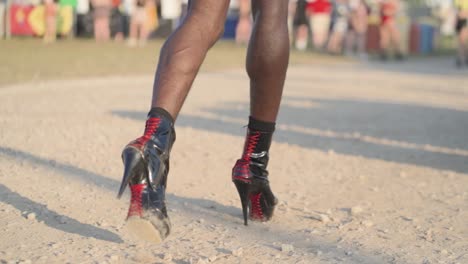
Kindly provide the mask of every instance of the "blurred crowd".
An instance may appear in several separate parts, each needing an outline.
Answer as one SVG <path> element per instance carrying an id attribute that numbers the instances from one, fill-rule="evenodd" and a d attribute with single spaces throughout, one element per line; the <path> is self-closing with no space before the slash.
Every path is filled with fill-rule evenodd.
<path id="1" fill-rule="evenodd" d="M 361 58 L 367 58 L 366 48 L 367 40 L 367 34 L 371 9 L 370 5 L 364 0 L 292 0 L 290 7 L 292 31 L 292 40 L 296 49 L 301 50 L 305 50 L 309 45 L 317 50 L 327 52 L 331 54 L 355 54 Z M 399 29 L 397 26 L 396 18 L 400 5 L 400 0 L 384 0 L 379 3 L 378 9 L 380 21 L 379 27 L 380 43 L 380 55 L 382 59 L 387 59 L 388 50 L 393 50 L 397 59 L 403 59 L 403 54 Z"/>
<path id="2" fill-rule="evenodd" d="M 468 11 L 468 0 L 297 0 L 289 0 L 289 19 L 291 46 L 300 51 L 313 50 L 330 54 L 355 56 L 366 60 L 368 52 L 378 53 L 382 61 L 391 57 L 401 61 L 405 54 L 431 52 L 437 37 L 455 35 L 458 44 L 457 67 L 468 65 L 467 56 L 468 29 L 467 25 Z M 42 1 L 44 18 L 44 30 L 39 33 L 33 25 L 35 35 L 43 35 L 45 42 L 53 42 L 57 35 L 76 36 L 86 36 L 93 35 L 97 43 L 113 39 L 117 41 L 125 40 L 129 46 L 145 45 L 147 39 L 156 31 L 166 28 L 165 37 L 178 26 L 186 12 L 188 0 L 0 0 L 0 15 L 5 12 L 5 3 L 9 1 L 15 3 Z M 252 25 L 252 18 L 249 0 L 231 0 L 231 6 L 226 23 L 226 32 L 233 31 L 232 35 L 224 34 L 233 38 L 239 43 L 247 43 Z M 70 30 L 64 29 L 65 13 L 62 7 L 70 7 Z M 171 23 L 167 28 L 167 21 Z M 61 29 L 56 28 L 59 24 Z"/>

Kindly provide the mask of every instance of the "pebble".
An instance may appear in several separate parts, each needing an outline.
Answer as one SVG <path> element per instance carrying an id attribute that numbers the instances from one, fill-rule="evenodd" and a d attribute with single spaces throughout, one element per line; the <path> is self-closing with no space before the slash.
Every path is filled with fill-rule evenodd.
<path id="1" fill-rule="evenodd" d="M 117 261 L 119 258 L 119 256 L 117 255 L 111 255 L 110 258 L 112 261 Z"/>
<path id="2" fill-rule="evenodd" d="M 329 216 L 325 214 L 311 213 L 310 218 L 311 218 L 318 221 L 325 223 L 327 223 L 331 221 L 330 217 Z"/>
<path id="3" fill-rule="evenodd" d="M 239 257 L 242 256 L 243 252 L 242 248 L 238 248 L 238 249 L 232 251 L 232 255 L 235 256 Z"/>
<path id="4" fill-rule="evenodd" d="M 281 251 L 284 252 L 293 252 L 294 250 L 294 249 L 293 245 L 289 244 L 282 244 L 281 247 Z"/>
<path id="5" fill-rule="evenodd" d="M 213 262 L 216 261 L 217 257 L 215 254 L 214 256 L 212 256 L 208 258 L 209 262 Z"/>
<path id="6" fill-rule="evenodd" d="M 60 216 L 58 220 L 60 224 L 66 224 L 68 222 L 66 217 L 64 216 Z"/>
<path id="7" fill-rule="evenodd" d="M 29 259 L 25 259 L 27 260 L 22 260 L 17 263 L 19 264 L 32 264 L 32 261 Z"/>
<path id="8" fill-rule="evenodd" d="M 200 264 L 206 264 L 206 261 L 200 258 L 201 259 L 197 259 L 199 260 L 193 263 Z"/>
<path id="9" fill-rule="evenodd" d="M 363 208 L 359 206 L 355 206 L 351 208 L 350 211 L 351 215 L 355 216 L 356 215 L 361 214 L 363 212 Z"/>
<path id="10" fill-rule="evenodd" d="M 36 218 L 36 214 L 34 213 L 31 213 L 27 214 L 26 218 L 29 220 L 35 220 Z"/>
<path id="11" fill-rule="evenodd" d="M 164 253 L 163 260 L 166 261 L 171 261 L 173 258 L 171 254 L 166 253 L 165 255 Z"/>
<path id="12" fill-rule="evenodd" d="M 204 222 L 204 219 L 200 218 L 202 219 L 198 219 L 197 222 L 201 224 L 205 223 Z"/>
<path id="13" fill-rule="evenodd" d="M 101 221 L 97 223 L 98 226 L 103 227 L 107 227 L 110 225 L 108 223 L 104 221 Z"/>
<path id="14" fill-rule="evenodd" d="M 366 227 L 370 227 L 374 225 L 374 223 L 368 220 L 363 220 L 362 222 L 361 220 L 361 225 L 365 226 Z"/>
<path id="15" fill-rule="evenodd" d="M 411 221 L 415 221 L 415 219 L 410 217 L 405 216 L 401 216 L 401 217 L 403 220 L 411 222 Z"/>
<path id="16" fill-rule="evenodd" d="M 353 253 L 351 251 L 347 251 L 345 254 L 348 256 L 351 256 Z"/>
<path id="17" fill-rule="evenodd" d="M 445 249 L 442 249 L 440 252 L 440 254 L 445 255 L 449 254 L 447 253 L 449 252 Z"/>

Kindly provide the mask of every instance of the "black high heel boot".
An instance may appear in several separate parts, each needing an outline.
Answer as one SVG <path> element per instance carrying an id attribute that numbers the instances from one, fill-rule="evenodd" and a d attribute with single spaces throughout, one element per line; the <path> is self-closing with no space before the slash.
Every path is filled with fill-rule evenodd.
<path id="1" fill-rule="evenodd" d="M 267 167 L 269 158 L 268 152 L 271 142 L 273 132 L 267 132 L 255 131 L 248 129 L 242 158 L 237 161 L 232 171 L 232 180 L 236 187 L 240 197 L 244 219 L 244 224 L 248 226 L 248 218 L 255 221 L 269 221 L 273 215 L 274 209 L 278 202 L 271 190 L 269 184 Z"/>
<path id="2" fill-rule="evenodd" d="M 124 173 L 121 185 L 117 197 L 120 198 L 128 185 L 131 191 L 131 196 L 130 205 L 127 217 L 127 227 L 135 234 L 142 239 L 151 242 L 160 242 L 166 238 L 170 232 L 171 226 L 166 207 L 165 196 L 167 177 L 169 170 L 169 157 L 170 151 L 175 140 L 175 133 L 172 120 L 164 115 L 156 114 L 152 114 L 147 120 L 144 135 L 128 144 L 124 149 L 122 153 L 122 158 L 124 165 Z"/>

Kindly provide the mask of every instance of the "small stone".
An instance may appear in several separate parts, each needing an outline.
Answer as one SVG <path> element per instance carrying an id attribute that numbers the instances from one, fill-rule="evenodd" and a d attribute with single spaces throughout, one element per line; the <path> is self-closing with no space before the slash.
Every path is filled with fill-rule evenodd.
<path id="1" fill-rule="evenodd" d="M 200 218 L 202 219 L 198 219 L 197 222 L 201 224 L 205 223 L 204 222 L 204 219 Z"/>
<path id="2" fill-rule="evenodd" d="M 232 251 L 232 255 L 235 256 L 239 257 L 242 256 L 243 252 L 243 249 L 242 248 L 238 248 L 238 249 Z"/>
<path id="3" fill-rule="evenodd" d="M 58 220 L 60 224 L 66 224 L 68 222 L 66 217 L 64 216 L 60 216 Z"/>
<path id="4" fill-rule="evenodd" d="M 103 227 L 107 227 L 110 225 L 108 223 L 104 221 L 101 221 L 97 223 L 98 226 Z"/>
<path id="5" fill-rule="evenodd" d="M 50 243 L 50 248 L 51 246 L 54 250 L 55 249 L 59 248 L 60 245 L 57 243 L 52 243 L 51 245 Z"/>
<path id="6" fill-rule="evenodd" d="M 293 245 L 289 244 L 282 244 L 281 247 L 281 251 L 284 252 L 293 252 L 294 250 L 294 249 Z"/>
<path id="7" fill-rule="evenodd" d="M 320 256 L 324 253 L 322 251 L 318 250 L 317 250 L 315 255 L 318 256 Z"/>
<path id="8" fill-rule="evenodd" d="M 330 217 L 328 215 L 324 214 L 315 213 L 311 213 L 310 218 L 311 218 L 318 221 L 325 223 L 327 223 L 331 221 Z"/>
<path id="9" fill-rule="evenodd" d="M 449 252 L 445 249 L 442 249 L 440 252 L 440 254 L 445 255 L 449 254 L 447 253 Z"/>
<path id="10" fill-rule="evenodd" d="M 165 255 L 164 253 L 163 260 L 168 262 L 172 260 L 173 258 L 171 254 L 167 253 Z"/>
<path id="11" fill-rule="evenodd" d="M 356 215 L 361 214 L 363 212 L 363 208 L 362 208 L 359 206 L 355 206 L 351 208 L 350 211 L 351 215 L 355 216 Z"/>
<path id="12" fill-rule="evenodd" d="M 361 225 L 362 225 L 366 227 L 370 227 L 374 225 L 373 222 L 372 222 L 368 220 L 363 220 L 362 222 L 361 220 Z"/>
<path id="13" fill-rule="evenodd" d="M 116 261 L 119 260 L 119 256 L 117 255 L 111 255 L 110 258 L 112 261 Z"/>
<path id="14" fill-rule="evenodd" d="M 406 221 L 410 221 L 409 222 L 416 220 L 410 217 L 405 216 L 401 216 L 402 219 Z"/>
<path id="15" fill-rule="evenodd" d="M 347 251 L 345 254 L 348 256 L 351 256 L 353 253 L 351 251 Z"/>
<path id="16" fill-rule="evenodd" d="M 399 178 L 403 178 L 403 179 L 407 177 L 406 172 L 402 171 L 401 171 L 399 176 L 401 177 Z"/>
<path id="17" fill-rule="evenodd" d="M 26 218 L 29 220 L 35 220 L 36 218 L 36 214 L 34 213 L 31 213 L 27 214 Z"/>
<path id="18" fill-rule="evenodd" d="M 32 261 L 29 259 L 25 259 L 27 260 L 22 260 L 17 263 L 19 264 L 32 264 Z"/>
<path id="19" fill-rule="evenodd" d="M 216 261 L 217 257 L 216 255 L 209 257 L 208 260 L 210 262 L 212 262 Z"/>
<path id="20" fill-rule="evenodd" d="M 200 264 L 206 264 L 206 261 L 205 260 L 200 258 L 201 259 L 197 259 L 199 260 L 193 263 Z"/>

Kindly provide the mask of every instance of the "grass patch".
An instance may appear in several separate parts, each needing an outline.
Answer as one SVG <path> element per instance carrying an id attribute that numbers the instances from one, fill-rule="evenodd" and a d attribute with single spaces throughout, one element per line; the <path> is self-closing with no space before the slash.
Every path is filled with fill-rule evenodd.
<path id="1" fill-rule="evenodd" d="M 164 40 L 152 40 L 143 48 L 130 48 L 122 43 L 96 43 L 92 40 L 83 39 L 63 40 L 50 45 L 44 45 L 40 39 L 24 38 L 14 38 L 13 40 L 0 40 L 0 86 L 8 84 L 49 80 L 119 75 L 120 76 L 141 75 L 150 75 L 154 73 L 159 53 Z M 214 71 L 244 67 L 245 61 L 246 47 L 237 45 L 230 41 L 220 41 L 210 51 L 202 67 L 202 71 Z M 293 52 L 290 60 L 291 64 L 325 63 L 326 64 L 346 61 L 345 59 L 312 53 Z"/>

